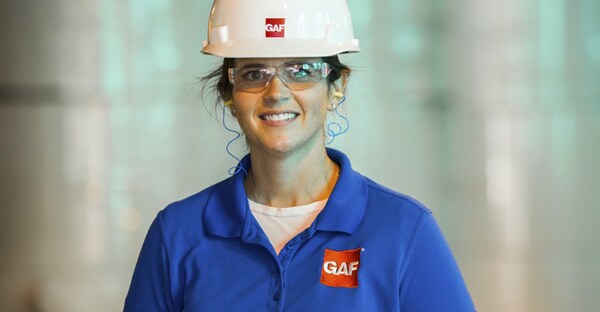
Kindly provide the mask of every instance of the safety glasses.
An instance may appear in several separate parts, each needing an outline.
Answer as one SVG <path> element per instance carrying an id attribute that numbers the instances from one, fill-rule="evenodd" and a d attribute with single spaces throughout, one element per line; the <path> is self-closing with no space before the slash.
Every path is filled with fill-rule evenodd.
<path id="1" fill-rule="evenodd" d="M 307 89 L 315 85 L 328 76 L 331 70 L 328 64 L 323 62 L 289 62 L 280 67 L 269 67 L 259 64 L 247 64 L 240 68 L 228 68 L 228 75 L 229 80 L 236 90 L 253 93 L 259 93 L 266 89 L 274 76 L 278 76 L 286 87 L 294 91 L 298 91 Z"/>

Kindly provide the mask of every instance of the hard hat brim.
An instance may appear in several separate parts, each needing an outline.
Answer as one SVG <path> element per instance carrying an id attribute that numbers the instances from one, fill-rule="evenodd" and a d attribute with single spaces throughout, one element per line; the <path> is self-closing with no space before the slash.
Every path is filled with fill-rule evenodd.
<path id="1" fill-rule="evenodd" d="M 293 39 L 287 38 L 283 40 L 276 38 L 268 40 L 231 40 L 225 43 L 217 44 L 214 43 L 208 44 L 202 49 L 202 53 L 227 58 L 274 58 L 297 57 L 319 57 L 330 56 L 345 53 L 360 52 L 358 40 L 354 39 L 350 42 L 340 43 L 324 42 L 324 40 L 308 39 Z"/>

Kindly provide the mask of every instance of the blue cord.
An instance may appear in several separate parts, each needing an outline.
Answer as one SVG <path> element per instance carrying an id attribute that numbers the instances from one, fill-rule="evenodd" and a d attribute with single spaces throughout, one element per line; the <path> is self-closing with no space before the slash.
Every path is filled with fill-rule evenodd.
<path id="1" fill-rule="evenodd" d="M 347 132 L 350 126 L 349 120 L 338 111 L 338 108 L 346 101 L 345 95 L 340 101 L 334 110 L 335 114 L 342 119 L 346 123 L 344 128 L 340 123 L 333 121 L 327 123 L 327 133 L 330 137 L 329 141 L 325 144 L 330 145 L 335 139 L 337 137 Z M 241 133 L 227 126 L 225 121 L 226 111 L 227 106 L 223 105 L 222 116 L 222 123 L 225 129 L 230 132 L 236 135 L 227 143 L 226 147 L 226 151 L 228 155 L 234 159 L 238 164 L 228 170 L 229 175 L 234 175 L 242 171 L 243 171 L 246 176 L 248 175 L 247 171 L 242 167 L 240 158 L 236 157 L 230 150 L 230 146 L 241 137 Z"/>
<path id="2" fill-rule="evenodd" d="M 240 172 L 241 171 L 243 171 L 246 176 L 248 175 L 247 171 L 243 168 L 241 164 L 241 160 L 233 154 L 230 150 L 230 145 L 240 138 L 241 137 L 241 133 L 227 126 L 225 121 L 226 111 L 226 107 L 227 106 L 223 105 L 222 118 L 222 123 L 225 129 L 230 132 L 235 134 L 235 137 L 230 140 L 227 144 L 226 147 L 226 151 L 228 155 L 237 161 L 237 165 L 233 167 L 231 167 L 228 171 L 229 175 L 234 175 Z"/>
<path id="3" fill-rule="evenodd" d="M 337 122 L 333 121 L 327 123 L 327 133 L 330 137 L 329 141 L 325 144 L 329 145 L 334 141 L 336 137 L 341 135 L 347 132 L 350 126 L 349 120 L 346 117 L 339 113 L 338 109 L 345 101 L 346 99 L 344 95 L 334 110 L 335 114 L 342 119 L 345 123 L 345 128 Z"/>

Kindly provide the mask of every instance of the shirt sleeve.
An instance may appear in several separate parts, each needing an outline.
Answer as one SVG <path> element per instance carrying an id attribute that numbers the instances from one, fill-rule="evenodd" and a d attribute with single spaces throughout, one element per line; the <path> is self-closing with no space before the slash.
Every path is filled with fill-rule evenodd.
<path id="1" fill-rule="evenodd" d="M 442 233 L 431 213 L 426 213 L 421 218 L 413 234 L 401 274 L 400 297 L 401 311 L 414 312 L 429 312 L 440 311 L 449 312 L 476 311 L 458 266 Z"/>
<path id="2" fill-rule="evenodd" d="M 164 243 L 163 232 L 162 216 L 159 212 L 159 214 L 151 225 L 144 242 L 134 271 L 130 287 L 125 301 L 124 312 L 142 311 L 146 312 L 155 311 L 174 311 L 170 288 L 170 281 L 169 262 L 167 249 Z"/>

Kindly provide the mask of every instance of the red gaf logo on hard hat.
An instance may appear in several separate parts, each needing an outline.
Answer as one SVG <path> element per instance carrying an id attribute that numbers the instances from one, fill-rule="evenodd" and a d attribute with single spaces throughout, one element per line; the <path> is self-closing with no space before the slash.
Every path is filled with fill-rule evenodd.
<path id="1" fill-rule="evenodd" d="M 285 37 L 285 18 L 266 18 L 265 25 L 265 37 L 270 38 L 281 38 Z"/>
<path id="2" fill-rule="evenodd" d="M 325 249 L 325 251 L 320 282 L 324 285 L 332 287 L 358 288 L 358 273 L 360 265 L 360 258 L 361 248 L 352 250 L 336 251 L 328 249 Z"/>

